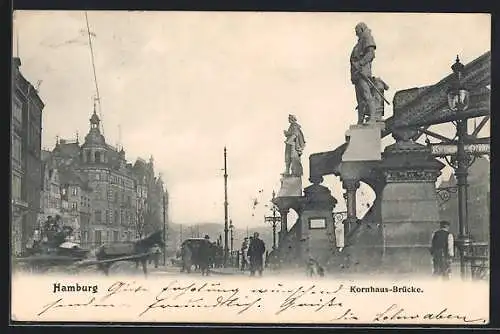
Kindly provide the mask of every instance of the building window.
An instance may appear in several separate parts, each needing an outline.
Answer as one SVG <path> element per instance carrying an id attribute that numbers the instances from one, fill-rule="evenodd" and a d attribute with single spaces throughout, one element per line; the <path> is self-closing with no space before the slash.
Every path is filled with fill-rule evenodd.
<path id="1" fill-rule="evenodd" d="M 82 234 L 82 240 L 83 242 L 87 242 L 88 240 L 88 231 L 83 231 Z"/>
<path id="2" fill-rule="evenodd" d="M 91 153 L 92 152 L 88 151 L 86 153 L 86 162 L 89 163 L 91 162 Z"/>
<path id="3" fill-rule="evenodd" d="M 97 163 L 101 162 L 101 156 L 100 152 L 95 152 L 95 162 Z"/>
<path id="4" fill-rule="evenodd" d="M 102 222 L 102 215 L 101 210 L 95 210 L 95 220 L 96 224 L 101 224 Z"/>
<path id="5" fill-rule="evenodd" d="M 77 196 L 78 194 L 78 188 L 74 187 L 72 187 L 72 195 Z"/>
<path id="6" fill-rule="evenodd" d="M 95 233 L 95 243 L 97 244 L 101 244 L 102 242 L 102 231 L 98 230 L 96 230 Z"/>
<path id="7" fill-rule="evenodd" d="M 115 242 L 119 240 L 119 232 L 117 231 L 113 231 L 113 241 L 115 241 Z"/>
<path id="8" fill-rule="evenodd" d="M 17 175 L 12 174 L 12 199 L 21 199 L 22 189 L 22 178 Z"/>
<path id="9" fill-rule="evenodd" d="M 72 202 L 72 206 L 71 204 L 72 210 L 77 210 L 78 208 L 78 203 L 76 202 Z"/>
<path id="10" fill-rule="evenodd" d="M 34 150 L 34 153 L 38 153 L 37 152 L 40 148 L 40 138 L 39 131 L 34 124 L 31 124 L 29 127 L 29 137 L 28 139 L 29 147 Z"/>
<path id="11" fill-rule="evenodd" d="M 13 134 L 12 137 L 12 151 L 11 155 L 14 160 L 19 163 L 22 163 L 22 145 L 20 137 L 15 134 Z"/>
<path id="12" fill-rule="evenodd" d="M 13 96 L 13 100 L 12 111 L 14 118 L 21 123 L 22 123 L 22 102 L 15 96 Z"/>
<path id="13" fill-rule="evenodd" d="M 120 218 L 117 210 L 115 210 L 114 217 L 114 222 L 117 226 L 119 223 Z"/>

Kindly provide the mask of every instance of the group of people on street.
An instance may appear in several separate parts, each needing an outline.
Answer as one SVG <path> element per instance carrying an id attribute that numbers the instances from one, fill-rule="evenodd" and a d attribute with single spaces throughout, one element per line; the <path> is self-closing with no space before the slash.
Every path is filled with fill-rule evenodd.
<path id="1" fill-rule="evenodd" d="M 161 248 L 158 244 L 154 244 L 149 251 L 151 254 L 148 260 L 149 264 L 152 264 L 150 263 L 154 262 L 154 267 L 157 268 L 158 268 L 160 260 L 160 257 L 162 253 L 162 249 Z"/>
<path id="2" fill-rule="evenodd" d="M 445 279 L 449 279 L 451 272 L 451 264 L 454 257 L 454 241 L 453 234 L 449 231 L 450 223 L 447 221 L 440 221 L 440 228 L 433 233 L 431 243 L 430 252 L 432 256 L 433 264 L 433 275 Z M 190 272 L 192 265 L 197 265 L 203 275 L 209 275 L 209 269 L 215 255 L 214 250 L 214 245 L 210 242 L 210 238 L 207 234 L 197 247 L 193 248 L 186 243 L 181 247 L 180 257 L 182 258 L 182 267 L 181 271 Z M 264 255 L 266 252 L 266 247 L 264 241 L 259 238 L 259 233 L 255 232 L 252 236 L 244 238 L 241 247 L 241 271 L 249 270 L 251 276 L 257 275 L 262 276 L 264 268 Z M 154 253 L 153 259 L 156 267 L 161 250 L 157 252 Z"/>
<path id="3" fill-rule="evenodd" d="M 242 244 L 241 251 L 242 256 L 241 267 L 241 271 L 244 271 L 248 268 L 250 271 L 250 276 L 254 276 L 257 271 L 260 277 L 262 275 L 264 267 L 263 262 L 263 257 L 266 251 L 265 242 L 259 238 L 259 233 L 255 232 L 253 236 L 245 238 Z"/>

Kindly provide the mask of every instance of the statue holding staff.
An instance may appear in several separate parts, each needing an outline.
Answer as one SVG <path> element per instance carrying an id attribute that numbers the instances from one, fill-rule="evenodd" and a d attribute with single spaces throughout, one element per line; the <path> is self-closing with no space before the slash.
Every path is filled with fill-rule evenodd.
<path id="1" fill-rule="evenodd" d="M 297 118 L 293 115 L 289 115 L 288 120 L 290 124 L 288 130 L 284 130 L 284 134 L 286 138 L 285 143 L 285 162 L 286 166 L 285 170 L 284 175 L 291 176 L 303 176 L 303 168 L 300 160 L 305 146 L 305 139 L 301 127 L 297 122 Z"/>
<path id="2" fill-rule="evenodd" d="M 364 120 L 365 116 L 369 116 L 370 120 L 376 121 L 376 107 L 374 97 L 372 94 L 372 90 L 374 86 L 373 82 L 371 81 L 372 75 L 372 70 L 371 66 L 375 56 L 376 45 L 370 30 L 365 23 L 361 22 L 356 25 L 355 30 L 358 40 L 352 51 L 350 58 L 351 70 L 351 82 L 354 83 L 357 102 L 358 121 L 357 124 L 362 124 Z"/>

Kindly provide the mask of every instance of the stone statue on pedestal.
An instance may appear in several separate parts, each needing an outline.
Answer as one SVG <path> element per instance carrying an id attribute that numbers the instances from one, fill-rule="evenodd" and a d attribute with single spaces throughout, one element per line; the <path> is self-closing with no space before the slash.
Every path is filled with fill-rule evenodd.
<path id="1" fill-rule="evenodd" d="M 370 30 L 365 23 L 360 22 L 356 25 L 355 32 L 358 37 L 358 42 L 354 47 L 350 56 L 351 72 L 351 82 L 354 83 L 357 102 L 358 121 L 357 124 L 363 124 L 365 116 L 368 115 L 372 121 L 376 113 L 376 107 L 372 92 L 373 82 L 371 82 L 372 74 L 371 66 L 372 62 L 375 57 L 375 53 L 376 45 Z"/>
<path id="2" fill-rule="evenodd" d="M 305 145 L 305 139 L 301 127 L 297 122 L 297 118 L 293 115 L 289 115 L 288 120 L 290 124 L 288 130 L 283 131 L 286 138 L 285 143 L 285 162 L 286 166 L 285 171 L 283 174 L 285 176 L 294 176 L 299 177 L 303 175 L 303 168 L 301 162 L 301 156 L 303 152 Z"/>

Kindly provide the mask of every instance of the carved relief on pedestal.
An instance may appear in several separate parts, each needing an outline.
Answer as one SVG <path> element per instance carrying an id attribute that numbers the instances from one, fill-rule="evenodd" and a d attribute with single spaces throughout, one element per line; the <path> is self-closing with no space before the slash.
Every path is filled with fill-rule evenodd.
<path id="1" fill-rule="evenodd" d="M 436 182 L 437 178 L 440 174 L 440 171 L 422 170 L 388 170 L 384 172 L 387 183 L 404 183 L 427 182 Z"/>

